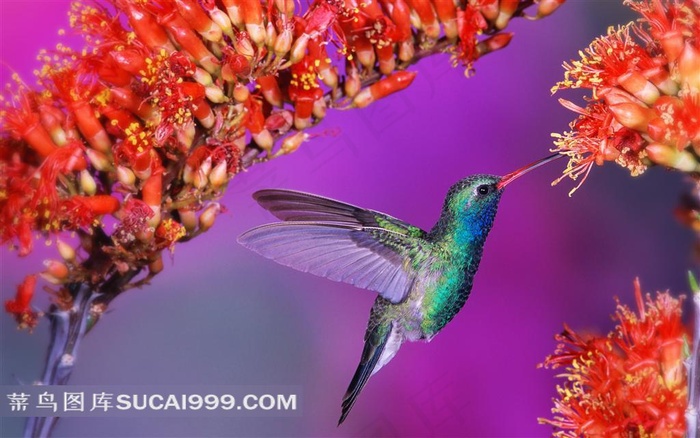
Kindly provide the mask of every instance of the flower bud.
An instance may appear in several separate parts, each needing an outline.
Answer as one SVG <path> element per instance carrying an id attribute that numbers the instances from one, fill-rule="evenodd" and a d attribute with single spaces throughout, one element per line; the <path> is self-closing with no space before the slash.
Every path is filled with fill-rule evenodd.
<path id="1" fill-rule="evenodd" d="M 655 163 L 674 168 L 686 172 L 690 172 L 697 171 L 699 167 L 697 162 L 691 153 L 685 150 L 681 151 L 678 150 L 674 147 L 659 143 L 655 143 L 647 146 L 645 150 L 649 159 Z"/>
<path id="2" fill-rule="evenodd" d="M 217 215 L 220 211 L 221 207 L 219 203 L 210 203 L 204 210 L 200 215 L 199 220 L 199 227 L 200 231 L 204 232 L 210 229 L 213 225 L 215 221 Z"/>
<path id="3" fill-rule="evenodd" d="M 325 100 L 326 99 L 321 98 L 314 101 L 313 106 L 313 114 L 317 119 L 321 119 L 325 118 L 327 111 L 327 106 Z"/>
<path id="4" fill-rule="evenodd" d="M 197 219 L 196 214 L 194 210 L 189 208 L 182 208 L 177 210 L 180 218 L 180 223 L 184 226 L 186 231 L 189 232 L 193 231 L 197 225 Z"/>
<path id="5" fill-rule="evenodd" d="M 238 37 L 234 42 L 234 47 L 237 53 L 244 56 L 249 60 L 253 59 L 255 55 L 255 50 L 251 42 L 249 35 L 245 31 L 240 33 Z M 263 41 L 264 39 L 264 29 L 263 31 Z"/>
<path id="6" fill-rule="evenodd" d="M 67 135 L 62 126 L 65 117 L 61 111 L 54 107 L 46 105 L 42 105 L 39 107 L 39 111 L 41 118 L 41 123 L 50 135 L 54 143 L 58 146 L 64 146 L 68 141 Z"/>
<path id="7" fill-rule="evenodd" d="M 274 50 L 274 47 L 277 36 L 277 32 L 275 27 L 273 23 L 269 20 L 266 27 L 265 38 L 265 45 L 269 48 Z"/>
<path id="8" fill-rule="evenodd" d="M 205 87 L 205 95 L 208 100 L 214 103 L 225 103 L 228 99 L 221 88 L 215 85 Z"/>
<path id="9" fill-rule="evenodd" d="M 635 104 L 639 102 L 636 98 L 624 90 L 618 87 L 612 87 L 603 90 L 597 95 L 604 100 L 609 106 L 613 106 L 618 104 L 627 103 L 631 103 Z"/>
<path id="10" fill-rule="evenodd" d="M 194 175 L 193 183 L 196 188 L 202 190 L 208 183 L 208 176 L 211 170 L 212 166 L 212 161 L 211 156 L 208 156 L 202 163 L 197 171 Z"/>
<path id="11" fill-rule="evenodd" d="M 654 111 L 650 109 L 634 103 L 621 103 L 609 106 L 610 111 L 619 123 L 626 127 L 643 132 L 646 132 L 649 121 L 656 116 Z"/>
<path id="12" fill-rule="evenodd" d="M 412 83 L 416 76 L 416 72 L 408 71 L 398 71 L 361 90 L 353 99 L 352 103 L 353 107 L 359 108 L 363 108 L 376 101 L 387 96 L 404 89 Z"/>
<path id="13" fill-rule="evenodd" d="M 415 54 L 415 48 L 413 38 L 409 39 L 411 40 L 406 41 L 402 41 L 399 45 L 399 49 L 398 58 L 403 62 L 409 62 L 414 58 Z"/>
<path id="14" fill-rule="evenodd" d="M 376 55 L 373 46 L 368 43 L 366 47 L 359 47 L 356 52 L 357 59 L 361 64 L 369 70 L 372 70 L 376 61 Z"/>
<path id="15" fill-rule="evenodd" d="M 487 20 L 492 22 L 495 21 L 499 14 L 499 0 L 489 0 L 482 3 L 480 7 L 480 12 L 484 17 Z"/>
<path id="16" fill-rule="evenodd" d="M 542 18 L 550 15 L 558 9 L 566 0 L 540 0 L 538 7 L 537 14 L 536 18 Z"/>
<path id="17" fill-rule="evenodd" d="M 387 53 L 382 50 L 378 52 L 378 64 L 380 72 L 385 75 L 389 75 L 395 70 L 396 66 L 396 62 L 393 50 Z M 390 50 L 389 46 L 385 48 Z"/>
<path id="18" fill-rule="evenodd" d="M 136 180 L 136 176 L 132 170 L 126 167 L 122 166 L 117 166 L 116 172 L 117 174 L 117 178 L 122 185 L 129 188 L 133 188 Z"/>
<path id="19" fill-rule="evenodd" d="M 666 134 L 668 133 L 668 129 L 666 124 L 661 117 L 657 117 L 649 121 L 647 128 L 647 133 L 651 140 L 659 142 L 666 143 Z"/>
<path id="20" fill-rule="evenodd" d="M 356 96 L 359 92 L 361 88 L 361 81 L 359 77 L 359 74 L 356 68 L 348 66 L 347 71 L 347 75 L 345 81 L 344 87 L 345 93 L 348 97 L 352 98 Z"/>
<path id="21" fill-rule="evenodd" d="M 654 103 L 659 98 L 660 94 L 658 89 L 640 73 L 637 71 L 629 71 L 617 77 L 619 84 L 627 91 L 643 102 L 650 105 Z"/>
<path id="22" fill-rule="evenodd" d="M 211 74 L 205 70 L 199 67 L 196 67 L 193 77 L 194 80 L 200 84 L 205 87 L 213 85 L 213 80 Z"/>
<path id="23" fill-rule="evenodd" d="M 249 98 L 250 94 L 250 92 L 247 86 L 237 82 L 234 88 L 233 95 L 234 99 L 238 102 L 244 102 Z"/>
<path id="24" fill-rule="evenodd" d="M 223 185 L 228 181 L 228 177 L 227 162 L 223 160 L 213 168 L 208 177 L 211 184 L 215 189 Z"/>
<path id="25" fill-rule="evenodd" d="M 63 240 L 58 239 L 56 245 L 57 245 L 57 249 L 61 257 L 67 262 L 72 262 L 76 259 L 76 254 L 75 250 L 72 246 L 67 243 L 62 241 Z"/>
<path id="26" fill-rule="evenodd" d="M 271 134 L 267 129 L 262 129 L 259 133 L 255 134 L 251 134 L 252 137 L 256 144 L 266 151 L 270 151 L 274 144 L 274 140 Z"/>
<path id="27" fill-rule="evenodd" d="M 280 13 L 288 18 L 290 18 L 293 16 L 295 8 L 295 0 L 274 0 L 275 7 L 277 8 Z"/>
<path id="28" fill-rule="evenodd" d="M 64 282 L 67 278 L 69 273 L 68 267 L 62 262 L 57 261 L 53 260 L 45 260 L 44 264 L 47 269 L 41 275 L 45 280 L 53 284 L 60 284 Z"/>
<path id="29" fill-rule="evenodd" d="M 477 50 L 480 56 L 499 50 L 506 47 L 510 42 L 513 36 L 513 33 L 498 33 L 477 44 Z"/>
<path id="30" fill-rule="evenodd" d="M 303 130 L 312 126 L 312 120 L 310 116 L 306 117 L 301 117 L 297 114 L 295 114 L 294 121 L 294 127 L 298 130 Z"/>
<path id="31" fill-rule="evenodd" d="M 148 224 L 151 228 L 151 231 L 153 231 L 157 225 L 161 222 L 161 206 L 159 205 L 150 205 L 150 207 L 153 212 L 154 213 L 152 217 L 148 219 Z"/>
<path id="32" fill-rule="evenodd" d="M 95 169 L 101 172 L 107 171 L 112 168 L 111 164 L 109 160 L 105 154 L 101 152 L 91 148 L 87 148 L 86 153 L 90 162 Z"/>
<path id="33" fill-rule="evenodd" d="M 283 99 L 282 94 L 277 78 L 274 76 L 261 76 L 257 78 L 257 82 L 264 97 L 267 102 L 276 107 L 283 107 Z"/>
<path id="34" fill-rule="evenodd" d="M 309 134 L 302 131 L 296 133 L 285 138 L 280 149 L 275 155 L 289 154 L 297 150 L 303 142 L 309 139 Z"/>
<path id="35" fill-rule="evenodd" d="M 80 186 L 84 193 L 91 196 L 95 194 L 97 188 L 96 183 L 94 179 L 87 170 L 82 170 L 80 173 Z"/>
<path id="36" fill-rule="evenodd" d="M 214 7 L 209 10 L 210 17 L 214 23 L 215 23 L 221 28 L 222 32 L 228 36 L 233 39 L 234 35 L 232 29 L 232 24 L 230 18 L 221 10 L 217 7 Z"/>
<path id="37" fill-rule="evenodd" d="M 678 29 L 672 29 L 660 36 L 659 41 L 661 44 L 662 49 L 669 63 L 672 63 L 676 61 L 684 49 L 684 38 L 681 31 Z"/>
<path id="38" fill-rule="evenodd" d="M 680 75 L 680 83 L 687 85 L 690 89 L 690 91 L 700 91 L 700 52 L 691 41 L 687 41 L 678 61 L 678 68 Z"/>
<path id="39" fill-rule="evenodd" d="M 182 177 L 183 181 L 187 184 L 192 184 L 194 180 L 194 174 L 195 174 L 194 170 L 189 164 L 185 164 Z"/>
<path id="40" fill-rule="evenodd" d="M 307 34 L 301 34 L 293 43 L 291 49 L 290 58 L 289 60 L 291 64 L 295 64 L 301 61 L 304 56 L 305 56 L 308 43 L 310 36 Z"/>
<path id="41" fill-rule="evenodd" d="M 508 24 L 513 15 L 517 9 L 519 4 L 519 0 L 500 0 L 499 7 L 499 12 L 495 22 L 496 29 L 504 29 Z"/>
<path id="42" fill-rule="evenodd" d="M 655 67 L 644 72 L 645 77 L 651 82 L 663 93 L 667 95 L 676 95 L 679 90 L 679 86 L 670 76 L 669 72 L 663 67 Z"/>
<path id="43" fill-rule="evenodd" d="M 149 263 L 148 267 L 149 269 L 149 275 L 153 276 L 159 273 L 164 269 L 164 265 L 161 253 L 158 253 L 157 258 Z"/>
<path id="44" fill-rule="evenodd" d="M 188 149 L 192 146 L 196 133 L 196 128 L 194 122 L 190 119 L 185 125 L 177 129 L 176 130 L 176 135 L 178 140 L 181 145 Z"/>
<path id="45" fill-rule="evenodd" d="M 60 285 L 64 283 L 64 281 L 53 276 L 45 272 L 43 272 L 39 274 L 44 280 L 51 284 L 56 285 Z"/>
<path id="46" fill-rule="evenodd" d="M 338 75 L 336 69 L 331 65 L 327 63 L 322 63 L 318 70 L 318 75 L 322 82 L 326 85 L 332 89 L 337 88 L 338 84 Z"/>
<path id="47" fill-rule="evenodd" d="M 292 27 L 287 27 L 281 32 L 283 33 L 278 34 L 275 41 L 273 50 L 274 50 L 276 56 L 280 58 L 284 58 L 289 51 L 291 50 L 293 38 Z"/>
<path id="48" fill-rule="evenodd" d="M 232 24 L 242 30 L 244 24 L 243 17 L 242 5 L 237 1 L 223 1 L 226 7 L 226 11 L 231 20 Z"/>
<path id="49" fill-rule="evenodd" d="M 247 147 L 247 143 L 246 136 L 244 135 L 240 135 L 233 139 L 233 145 L 241 154 L 241 156 L 245 152 Z"/>
<path id="50" fill-rule="evenodd" d="M 259 47 L 264 45 L 266 40 L 266 35 L 267 35 L 265 27 L 261 24 L 257 23 L 246 23 L 246 29 L 249 35 L 251 40 Z"/>

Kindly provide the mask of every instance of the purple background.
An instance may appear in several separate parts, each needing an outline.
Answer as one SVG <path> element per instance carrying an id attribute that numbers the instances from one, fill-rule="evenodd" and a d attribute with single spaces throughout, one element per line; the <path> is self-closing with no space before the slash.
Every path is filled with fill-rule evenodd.
<path id="1" fill-rule="evenodd" d="M 555 384 L 553 373 L 535 367 L 556 346 L 552 338 L 566 322 L 576 329 L 610 330 L 615 295 L 632 304 L 632 279 L 640 274 L 644 291 L 670 288 L 676 292 L 686 291 L 685 273 L 693 264 L 690 253 L 692 234 L 673 219 L 672 211 L 684 183 L 680 175 L 655 168 L 636 180 L 614 164 L 594 169 L 588 181 L 572 198 L 568 198 L 569 180 L 552 189 L 549 184 L 563 169 L 564 161 L 540 169 L 510 186 L 503 198 L 471 297 L 459 316 L 431 344 L 406 344 L 391 364 L 371 379 L 346 423 L 336 429 L 342 396 L 359 360 L 366 319 L 375 294 L 290 270 L 238 247 L 235 237 L 250 227 L 272 221 L 272 217 L 254 204 L 249 194 L 260 188 L 281 187 L 313 192 L 383 211 L 428 229 L 436 221 L 448 186 L 473 172 L 503 174 L 549 153 L 550 132 L 565 130 L 573 115 L 559 106 L 548 90 L 562 75 L 561 62 L 571 58 L 611 24 L 625 23 L 633 17 L 617 2 L 570 0 L 554 16 L 539 22 L 516 20 L 510 29 L 517 34 L 508 48 L 476 62 L 477 75 L 467 80 L 443 55 L 419 63 L 418 76 L 410 89 L 360 111 L 332 112 L 319 129 L 341 128 L 340 136 L 315 138 L 295 154 L 255 168 L 234 178 L 224 202 L 229 208 L 209 233 L 176 249 L 175 256 L 151 286 L 124 294 L 84 342 L 72 383 L 84 385 L 262 384 L 303 386 L 303 415 L 297 418 L 63 419 L 55 436 L 515 436 L 546 436 L 550 428 L 537 425 L 536 417 L 549 416 Z M 29 79 L 37 50 L 53 46 L 57 29 L 67 26 L 67 1 L 1 1 L 1 61 Z M 16 331 L 10 317 L 1 317 L 0 384 L 27 382 L 39 377 L 48 340 L 45 320 L 32 335 Z M 24 275 L 41 269 L 41 259 L 56 257 L 55 248 L 46 248 L 40 239 L 32 256 L 22 259 L 2 248 L 1 299 L 9 298 Z M 2 437 L 21 433 L 21 420 L 0 418 Z"/>

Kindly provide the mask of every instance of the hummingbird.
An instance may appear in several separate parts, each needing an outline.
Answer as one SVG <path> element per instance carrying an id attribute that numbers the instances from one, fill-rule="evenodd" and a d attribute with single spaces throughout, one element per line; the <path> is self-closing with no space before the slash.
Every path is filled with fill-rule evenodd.
<path id="1" fill-rule="evenodd" d="M 493 224 L 504 188 L 518 177 L 563 155 L 554 154 L 503 176 L 479 174 L 462 179 L 449 189 L 438 221 L 429 232 L 386 214 L 308 193 L 282 189 L 267 189 L 254 192 L 253 197 L 260 205 L 282 221 L 256 227 L 238 236 L 240 244 L 285 266 L 379 293 L 370 312 L 360 361 L 343 399 L 339 426 L 345 420 L 369 378 L 387 364 L 396 354 L 404 341 L 429 341 L 453 319 L 469 297 L 487 236 Z"/>

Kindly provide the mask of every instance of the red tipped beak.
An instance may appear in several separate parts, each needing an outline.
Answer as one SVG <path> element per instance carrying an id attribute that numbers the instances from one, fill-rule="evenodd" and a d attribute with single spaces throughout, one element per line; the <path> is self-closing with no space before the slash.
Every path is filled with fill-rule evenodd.
<path id="1" fill-rule="evenodd" d="M 503 188 L 508 184 L 519 177 L 527 173 L 532 170 L 564 156 L 556 152 L 555 154 L 549 156 L 534 162 L 523 167 L 502 177 L 500 181 L 495 185 L 499 190 Z"/>

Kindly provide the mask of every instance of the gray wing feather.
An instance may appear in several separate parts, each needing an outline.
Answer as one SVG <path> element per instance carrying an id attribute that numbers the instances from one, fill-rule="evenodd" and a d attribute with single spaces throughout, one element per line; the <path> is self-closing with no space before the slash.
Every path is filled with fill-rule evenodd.
<path id="1" fill-rule="evenodd" d="M 310 222 L 285 222 L 265 225 L 250 230 L 241 235 L 238 240 L 244 246 L 281 264 L 295 269 L 378 292 L 383 297 L 394 303 L 402 301 L 409 292 L 417 274 L 406 262 L 406 257 L 395 251 L 394 247 L 417 245 L 422 244 L 415 238 L 380 228 L 360 228 L 349 224 Z"/>
<path id="2" fill-rule="evenodd" d="M 366 209 L 342 202 L 312 194 L 297 191 L 281 189 L 264 189 L 254 193 L 253 197 L 261 206 L 269 211 L 280 220 L 291 222 L 328 222 L 365 227 L 380 228 L 391 226 L 391 230 L 400 234 L 406 234 L 416 237 L 424 237 L 426 233 L 422 230 L 396 218 L 374 210 Z"/>

